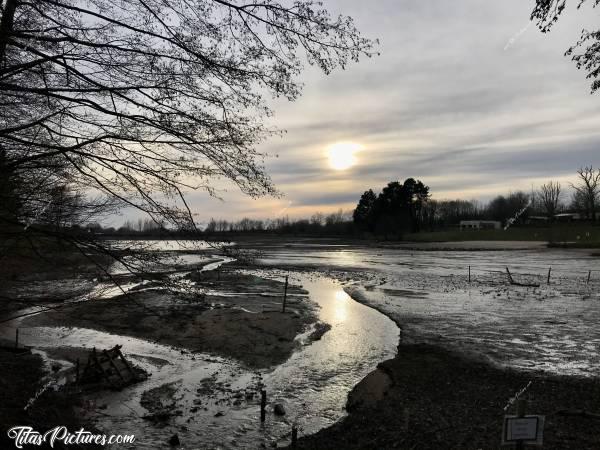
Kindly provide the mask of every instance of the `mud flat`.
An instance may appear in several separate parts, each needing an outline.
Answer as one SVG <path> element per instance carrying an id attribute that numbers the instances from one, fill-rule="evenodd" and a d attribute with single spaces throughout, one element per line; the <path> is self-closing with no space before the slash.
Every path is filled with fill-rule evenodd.
<path id="1" fill-rule="evenodd" d="M 332 426 L 300 440 L 298 448 L 310 449 L 467 448 L 478 449 L 499 448 L 504 408 L 511 397 L 533 380 L 527 393 L 529 413 L 546 415 L 544 449 L 600 449 L 600 437 L 596 431 L 600 425 L 600 391 L 598 381 L 600 337 L 597 324 L 600 319 L 599 275 L 596 257 L 588 251 L 572 251 L 519 246 L 494 248 L 477 243 L 471 248 L 458 248 L 448 251 L 437 248 L 373 248 L 327 245 L 299 248 L 291 244 L 273 245 L 260 260 L 265 267 L 290 267 L 296 270 L 313 270 L 317 267 L 346 284 L 345 291 L 355 299 L 378 310 L 395 321 L 402 330 L 402 342 L 398 348 L 398 356 L 380 364 L 378 369 L 361 381 L 349 396 L 347 408 L 349 415 Z M 504 270 L 509 266 L 515 280 L 532 287 L 512 285 Z"/>
<path id="2" fill-rule="evenodd" d="M 198 352 L 233 358 L 251 367 L 258 368 L 268 367 L 285 361 L 292 353 L 295 347 L 295 338 L 316 320 L 313 304 L 302 289 L 296 286 L 288 286 L 286 313 L 282 312 L 283 282 L 224 270 L 217 272 L 193 272 L 187 277 L 202 290 L 194 296 L 177 294 L 163 290 L 147 289 L 112 298 L 89 301 L 38 314 L 26 319 L 21 323 L 21 327 L 72 327 L 93 329 L 120 335 L 135 337 Z"/>
<path id="3" fill-rule="evenodd" d="M 545 415 L 544 449 L 596 449 L 600 446 L 598 405 L 600 401 L 600 386 L 595 380 L 587 378 L 550 376 L 520 371 L 503 370 L 438 347 L 422 344 L 418 345 L 399 345 L 397 357 L 380 364 L 377 370 L 356 386 L 349 396 L 348 406 L 349 416 L 331 427 L 301 439 L 296 448 L 309 450 L 360 449 L 491 449 L 500 447 L 504 409 L 512 395 L 534 380 L 527 392 L 529 413 Z"/>

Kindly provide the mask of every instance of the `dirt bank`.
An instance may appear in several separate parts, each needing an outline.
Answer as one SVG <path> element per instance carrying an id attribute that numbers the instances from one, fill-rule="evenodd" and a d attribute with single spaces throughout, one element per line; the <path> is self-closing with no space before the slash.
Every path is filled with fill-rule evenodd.
<path id="1" fill-rule="evenodd" d="M 288 286 L 286 313 L 282 313 L 283 282 L 225 270 L 215 272 L 193 272 L 188 279 L 203 290 L 203 294 L 191 296 L 174 293 L 162 290 L 148 289 L 109 299 L 91 301 L 43 313 L 27 319 L 22 323 L 22 327 L 43 326 L 81 327 L 141 338 L 190 350 L 234 358 L 252 367 L 268 367 L 285 361 L 295 348 L 294 338 L 315 321 L 314 306 L 302 289 L 296 286 Z"/>
<path id="2" fill-rule="evenodd" d="M 553 377 L 533 373 L 502 370 L 429 345 L 400 345 L 397 357 L 381 364 L 375 373 L 359 383 L 349 396 L 349 416 L 340 422 L 311 436 L 300 439 L 297 448 L 309 450 L 346 449 L 448 449 L 452 448 L 475 449 L 499 448 L 502 426 L 503 409 L 514 394 L 533 380 L 527 393 L 529 413 L 545 415 L 544 449 L 597 449 L 600 445 L 600 437 L 597 432 L 599 423 L 600 386 L 595 380 L 572 377 Z"/>
<path id="3" fill-rule="evenodd" d="M 14 441 L 8 438 L 7 432 L 11 428 L 17 426 L 29 426 L 42 433 L 57 426 L 65 426 L 71 431 L 78 430 L 83 427 L 89 431 L 95 430 L 90 424 L 83 422 L 79 407 L 82 406 L 80 398 L 76 393 L 69 393 L 64 390 L 57 392 L 50 388 L 42 393 L 31 405 L 26 411 L 25 407 L 31 398 L 40 392 L 45 383 L 45 377 L 48 371 L 41 357 L 36 354 L 18 354 L 0 349 L 0 400 L 0 448 L 6 449 L 14 448 Z M 67 448 L 58 443 L 58 448 Z M 69 448 L 82 448 L 78 446 L 69 446 Z M 99 448 L 89 445 L 85 448 Z M 47 445 L 38 448 L 51 448 Z"/>

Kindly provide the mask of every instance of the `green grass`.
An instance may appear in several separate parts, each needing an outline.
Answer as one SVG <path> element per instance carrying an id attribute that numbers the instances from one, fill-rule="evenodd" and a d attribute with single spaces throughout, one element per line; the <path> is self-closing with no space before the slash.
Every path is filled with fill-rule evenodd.
<path id="1" fill-rule="evenodd" d="M 482 241 L 540 241 L 560 244 L 568 242 L 580 247 L 600 247 L 600 226 L 560 224 L 546 227 L 524 227 L 515 226 L 506 230 L 467 230 L 463 231 L 456 229 L 443 231 L 412 233 L 403 236 L 404 241 L 424 242 Z"/>

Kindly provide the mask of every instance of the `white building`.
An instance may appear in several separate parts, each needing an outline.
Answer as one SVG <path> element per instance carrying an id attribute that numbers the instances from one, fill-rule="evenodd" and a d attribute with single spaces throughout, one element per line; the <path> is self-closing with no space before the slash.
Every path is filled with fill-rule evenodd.
<path id="1" fill-rule="evenodd" d="M 461 220 L 460 223 L 460 230 L 471 230 L 492 229 L 501 229 L 501 222 L 497 221 L 481 220 Z"/>

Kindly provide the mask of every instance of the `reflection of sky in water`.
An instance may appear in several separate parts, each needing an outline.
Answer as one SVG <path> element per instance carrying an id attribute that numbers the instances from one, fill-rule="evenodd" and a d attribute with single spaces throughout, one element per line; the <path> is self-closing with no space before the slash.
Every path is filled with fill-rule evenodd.
<path id="1" fill-rule="evenodd" d="M 600 301 L 600 274 L 597 257 L 592 257 L 589 251 L 554 249 L 486 251 L 428 251 L 359 247 L 355 249 L 339 249 L 309 248 L 303 251 L 291 251 L 286 248 L 272 250 L 263 258 L 266 262 L 279 266 L 303 264 L 320 268 L 358 269 L 357 278 L 366 277 L 372 280 L 360 282 L 369 288 L 361 291 L 364 299 L 401 322 L 407 339 L 424 340 L 439 344 L 457 346 L 460 350 L 481 352 L 499 363 L 525 368 L 541 369 L 567 374 L 596 375 L 600 369 Z M 539 288 L 523 288 L 507 285 L 505 269 L 507 265 L 518 281 L 541 283 Z M 331 316 L 333 321 L 344 319 L 343 302 L 339 302 L 339 308 Z M 546 285 L 546 276 L 550 265 L 552 269 L 551 285 Z M 466 280 L 469 265 L 473 281 L 470 286 Z M 593 271 L 590 285 L 586 282 L 589 269 Z"/>
<path id="2" fill-rule="evenodd" d="M 310 297 L 320 305 L 317 311 L 320 321 L 331 324 L 332 328 L 319 340 L 303 346 L 283 364 L 273 369 L 261 371 L 264 384 L 268 392 L 269 409 L 276 402 L 284 402 L 287 413 L 283 419 L 268 413 L 266 423 L 261 426 L 258 417 L 258 399 L 236 407 L 202 397 L 202 407 L 207 406 L 208 412 L 193 403 L 201 380 L 211 375 L 223 383 L 231 383 L 232 388 L 256 390 L 254 371 L 248 371 L 235 363 L 201 354 L 181 353 L 179 349 L 132 338 L 80 328 L 61 328 L 43 327 L 23 328 L 21 335 L 23 343 L 48 348 L 64 346 L 107 348 L 120 343 L 126 355 L 138 365 L 153 373 L 148 381 L 127 388 L 120 392 L 106 392 L 97 395 L 97 404 L 109 404 L 97 419 L 101 428 L 117 434 L 137 430 L 139 448 L 160 448 L 164 444 L 165 430 L 142 418 L 147 412 L 139 405 L 142 392 L 169 382 L 175 382 L 177 408 L 183 411 L 182 415 L 171 419 L 182 442 L 202 443 L 203 448 L 258 448 L 262 441 L 289 435 L 291 422 L 297 422 L 303 434 L 313 433 L 343 417 L 348 392 L 383 360 L 391 358 L 395 354 L 399 331 L 393 322 L 378 312 L 352 300 L 339 285 L 327 279 L 292 274 L 292 279 L 309 291 Z M 19 320 L 0 328 L 8 338 L 14 338 L 14 329 Z M 216 411 L 225 412 L 222 417 L 214 418 Z"/>

